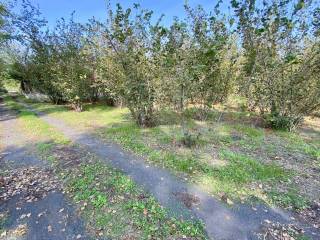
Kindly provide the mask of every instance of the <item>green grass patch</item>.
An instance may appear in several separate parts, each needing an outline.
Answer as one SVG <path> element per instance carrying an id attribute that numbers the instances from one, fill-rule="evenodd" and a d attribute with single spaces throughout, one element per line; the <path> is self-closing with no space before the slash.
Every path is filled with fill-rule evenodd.
<path id="1" fill-rule="evenodd" d="M 94 104 L 96 105 L 88 104 L 84 104 L 84 108 L 83 112 L 76 112 L 72 110 L 72 109 L 65 105 L 53 105 L 49 103 L 36 102 L 31 100 L 28 100 L 24 98 L 20 98 L 21 101 L 25 101 L 38 111 L 46 113 L 50 116 L 58 118 L 62 120 L 67 124 L 71 126 L 75 126 L 75 125 L 79 128 L 86 130 L 91 130 L 97 128 L 103 127 L 107 127 L 121 122 L 127 121 L 129 113 L 128 109 L 124 108 L 116 108 L 104 105 L 105 104 Z"/>
<path id="2" fill-rule="evenodd" d="M 250 183 L 265 182 L 269 184 L 278 184 L 280 180 L 285 181 L 292 175 L 275 164 L 265 164 L 247 156 L 243 153 L 252 150 L 261 149 L 272 153 L 277 150 L 269 144 L 262 148 L 266 138 L 264 129 L 258 128 L 243 124 L 232 124 L 224 122 L 198 122 L 191 119 L 188 123 L 191 133 L 200 133 L 200 140 L 196 147 L 189 149 L 185 148 L 179 143 L 183 137 L 181 128 L 178 124 L 178 116 L 169 111 L 164 111 L 163 116 L 159 115 L 160 121 L 164 124 L 150 129 L 140 129 L 128 116 L 128 109 L 113 108 L 100 104 L 96 105 L 86 104 L 84 112 L 79 113 L 69 111 L 67 107 L 55 106 L 49 104 L 33 103 L 34 107 L 64 121 L 71 126 L 84 127 L 90 126 L 97 129 L 96 133 L 105 139 L 110 139 L 120 144 L 126 149 L 131 151 L 138 155 L 145 156 L 150 163 L 166 168 L 179 175 L 187 176 L 190 180 L 196 182 L 211 193 L 216 194 L 223 192 L 235 198 L 244 196 L 250 198 L 251 195 L 260 198 L 266 198 L 260 189 L 251 190 Z M 219 159 L 227 164 L 221 166 L 210 166 L 210 154 L 200 149 L 208 147 L 212 144 L 216 146 L 216 151 L 220 149 Z M 242 153 L 236 153 L 228 150 L 232 147 L 236 147 Z M 206 153 L 209 157 L 203 159 L 201 153 Z M 194 115 L 199 114 L 193 110 L 189 114 Z M 164 118 L 168 118 L 167 123 Z"/>
<path id="3" fill-rule="evenodd" d="M 238 131 L 253 139 L 259 139 L 259 140 L 263 139 L 264 135 L 264 130 L 262 129 L 260 129 L 246 125 L 241 125 L 239 124 L 234 126 L 234 128 Z"/>
<path id="4" fill-rule="evenodd" d="M 105 135 L 119 143 L 126 149 L 134 152 L 139 155 L 143 155 L 147 156 L 150 161 L 158 165 L 175 171 L 176 172 L 184 172 L 191 173 L 195 171 L 203 171 L 206 167 L 205 165 L 201 164 L 191 155 L 180 155 L 169 151 L 161 150 L 156 150 L 147 145 L 143 140 L 143 131 L 134 124 L 123 124 L 121 125 L 115 125 L 111 128 L 107 128 L 104 132 L 99 134 Z"/>
<path id="5" fill-rule="evenodd" d="M 220 180 L 238 183 L 247 183 L 257 181 L 261 181 L 284 180 L 288 179 L 289 175 L 288 173 L 278 166 L 274 164 L 264 164 L 257 161 L 244 155 L 234 153 L 223 149 L 220 153 L 221 158 L 228 160 L 229 164 L 214 170 L 215 174 Z"/>
<path id="6" fill-rule="evenodd" d="M 129 178 L 122 174 L 122 173 L 99 162 L 88 163 L 82 164 L 72 171 L 66 170 L 62 171 L 68 190 L 79 205 L 83 205 L 83 214 L 88 217 L 88 220 L 91 226 L 102 231 L 104 236 L 114 239 L 121 239 L 131 233 L 135 239 L 174 239 L 185 236 L 197 239 L 207 239 L 201 222 L 182 221 L 170 216 L 166 209 L 160 206 L 158 202 L 152 197 L 146 194 Z"/>
<path id="7" fill-rule="evenodd" d="M 268 192 L 269 197 L 271 198 L 272 202 L 283 207 L 288 208 L 292 208 L 296 210 L 300 210 L 306 208 L 310 205 L 310 201 L 300 194 L 299 194 L 297 189 L 296 189 L 292 187 L 288 189 L 288 190 L 280 192 L 274 189 Z"/>
<path id="8" fill-rule="evenodd" d="M 52 143 L 38 143 L 36 147 L 37 147 L 37 151 L 41 154 L 45 154 L 49 152 L 54 146 L 55 144 L 51 142 Z"/>
<path id="9" fill-rule="evenodd" d="M 67 144 L 70 142 L 63 134 L 59 132 L 53 127 L 44 121 L 37 117 L 37 115 L 33 112 L 28 110 L 24 107 L 16 102 L 10 97 L 5 97 L 5 103 L 9 108 L 18 112 L 18 123 L 23 131 L 24 131 L 30 136 L 34 137 L 36 141 L 44 140 L 48 140 L 53 141 L 60 144 Z"/>
<path id="10" fill-rule="evenodd" d="M 226 150 L 222 150 L 219 157 L 227 163 L 225 166 L 214 167 L 203 161 L 196 155 L 191 152 L 185 154 L 177 153 L 173 151 L 151 148 L 144 140 L 144 134 L 149 133 L 156 139 L 162 139 L 162 142 L 172 142 L 174 138 L 167 133 L 165 129 L 159 127 L 148 130 L 139 129 L 135 124 L 119 124 L 109 128 L 105 129 L 104 136 L 110 138 L 119 143 L 125 148 L 134 152 L 137 154 L 147 156 L 147 160 L 159 166 L 169 169 L 177 174 L 182 173 L 187 173 L 190 179 L 204 186 L 205 189 L 215 194 L 223 192 L 228 194 L 236 198 L 243 195 L 257 194 L 247 188 L 247 184 L 254 182 L 277 182 L 281 180 L 285 181 L 290 177 L 290 173 L 285 171 L 280 167 L 274 164 L 263 164 L 252 158 Z"/>
<path id="11" fill-rule="evenodd" d="M 275 133 L 283 139 L 287 141 L 286 146 L 290 151 L 299 151 L 304 153 L 314 158 L 319 159 L 320 159 L 320 147 L 317 143 L 316 141 L 313 143 L 306 143 L 303 138 L 298 135 L 299 134 L 292 132 L 278 131 Z"/>

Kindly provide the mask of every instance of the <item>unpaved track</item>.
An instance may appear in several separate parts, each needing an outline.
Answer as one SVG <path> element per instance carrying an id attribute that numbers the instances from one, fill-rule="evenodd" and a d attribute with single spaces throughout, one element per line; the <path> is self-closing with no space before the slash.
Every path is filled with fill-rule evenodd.
<path id="1" fill-rule="evenodd" d="M 119 146 L 115 144 L 103 141 L 91 133 L 82 132 L 65 124 L 62 120 L 51 117 L 43 113 L 35 111 L 28 105 L 24 103 L 19 103 L 38 115 L 42 119 L 63 133 L 75 143 L 79 144 L 98 156 L 114 167 L 120 169 L 134 180 L 138 184 L 142 186 L 155 197 L 162 205 L 166 207 L 174 213 L 193 218 L 193 217 L 201 219 L 205 224 L 207 232 L 210 238 L 217 240 L 234 240 L 257 239 L 256 232 L 261 231 L 261 224 L 266 220 L 283 223 L 295 223 L 304 229 L 309 236 L 316 240 L 320 239 L 320 234 L 319 230 L 301 223 L 297 223 L 292 220 L 290 214 L 278 209 L 272 209 L 263 205 L 256 205 L 254 208 L 244 204 L 238 204 L 231 209 L 227 207 L 208 194 L 198 189 L 198 187 L 190 185 L 177 178 L 164 169 L 150 166 L 142 159 L 137 157 L 130 153 L 125 151 Z M 195 196 L 200 200 L 187 209 L 176 196 L 176 193 L 188 194 L 188 196 Z"/>
<path id="2" fill-rule="evenodd" d="M 7 213 L 6 222 L 4 228 L 7 232 L 6 236 L 3 235 L 0 239 L 42 240 L 46 239 L 55 240 L 90 239 L 85 230 L 84 223 L 77 215 L 74 208 L 60 190 L 55 190 L 47 192 L 45 197 L 41 198 L 37 201 L 28 202 L 26 196 L 30 195 L 30 193 L 21 188 L 21 193 L 9 198 L 8 200 L 0 199 L 0 213 Z M 4 167 L 12 169 L 18 169 L 17 174 L 22 170 L 33 168 L 38 168 L 42 171 L 48 171 L 49 167 L 35 156 L 31 155 L 29 150 L 30 140 L 25 137 L 18 129 L 16 115 L 12 111 L 8 111 L 0 100 L 0 167 L 3 171 Z M 23 235 L 19 226 L 25 226 L 23 231 L 27 231 Z M 14 232 L 12 236 L 11 232 Z"/>

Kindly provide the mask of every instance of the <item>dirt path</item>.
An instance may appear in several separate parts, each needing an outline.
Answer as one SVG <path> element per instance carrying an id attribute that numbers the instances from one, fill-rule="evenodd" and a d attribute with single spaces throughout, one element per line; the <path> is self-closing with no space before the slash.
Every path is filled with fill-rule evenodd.
<path id="1" fill-rule="evenodd" d="M 294 221 L 290 214 L 279 209 L 272 209 L 263 205 L 250 206 L 243 204 L 236 205 L 232 209 L 227 207 L 219 201 L 196 187 L 188 184 L 175 177 L 166 170 L 148 165 L 141 159 L 128 152 L 124 151 L 116 144 L 104 142 L 90 133 L 85 133 L 68 126 L 61 120 L 48 116 L 43 113 L 36 112 L 39 117 L 63 133 L 74 142 L 83 146 L 113 166 L 120 169 L 128 175 L 137 183 L 142 186 L 156 197 L 161 204 L 173 212 L 188 217 L 194 217 L 202 219 L 205 224 L 207 232 L 210 238 L 218 240 L 221 239 L 228 240 L 257 239 L 256 233 L 261 231 L 265 222 L 278 222 L 282 224 L 296 224 L 300 227 L 313 239 L 320 239 L 320 231 L 310 226 Z M 35 112 L 31 107 L 23 103 L 22 104 L 29 109 Z"/>
<path id="2" fill-rule="evenodd" d="M 30 140 L 20 133 L 17 127 L 17 121 L 16 116 L 12 111 L 8 111 L 0 101 L 0 122 L 1 132 L 0 167 L 1 171 L 6 171 L 5 178 L 0 179 L 0 200 L 1 234 L 0 239 L 14 239 L 33 240 L 48 239 L 52 240 L 91 239 L 86 233 L 84 223 L 77 215 L 74 207 L 69 202 L 62 192 L 58 179 L 52 173 L 51 169 L 44 163 L 31 154 L 29 148 Z"/>

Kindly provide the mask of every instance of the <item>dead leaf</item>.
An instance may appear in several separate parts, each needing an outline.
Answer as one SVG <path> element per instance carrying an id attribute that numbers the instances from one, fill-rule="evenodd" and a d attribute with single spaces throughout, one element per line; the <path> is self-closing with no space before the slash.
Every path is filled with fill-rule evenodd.
<path id="1" fill-rule="evenodd" d="M 143 214 L 146 216 L 148 214 L 148 210 L 146 209 L 144 209 Z"/>

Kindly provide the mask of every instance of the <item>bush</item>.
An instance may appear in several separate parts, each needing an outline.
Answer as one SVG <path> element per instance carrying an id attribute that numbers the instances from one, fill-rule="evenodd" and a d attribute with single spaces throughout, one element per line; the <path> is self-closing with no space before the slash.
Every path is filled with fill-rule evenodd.
<path id="1" fill-rule="evenodd" d="M 189 132 L 184 132 L 184 134 L 182 138 L 181 137 L 181 141 L 186 147 L 190 148 L 197 145 L 200 141 L 200 133 L 196 134 L 198 135 L 192 134 Z"/>
<path id="2" fill-rule="evenodd" d="M 291 131 L 295 129 L 299 124 L 301 121 L 301 119 L 297 118 L 290 117 L 277 115 L 270 115 L 272 114 L 265 116 L 266 126 L 269 127 L 270 127 L 277 130 L 284 130 Z"/>
<path id="3" fill-rule="evenodd" d="M 251 5 L 251 1 L 232 1 L 236 12 L 239 18 L 239 32 L 242 36 L 244 52 L 241 78 L 239 82 L 239 91 L 247 98 L 249 110 L 259 110 L 262 115 L 269 115 L 266 119 L 268 124 L 272 127 L 282 129 L 293 130 L 303 119 L 303 117 L 311 114 L 320 108 L 320 80 L 319 76 L 320 72 L 320 41 L 319 36 L 315 36 L 307 35 L 305 31 L 308 27 L 313 28 L 306 16 L 311 14 L 312 7 L 308 4 L 293 8 L 289 11 L 292 2 L 288 1 L 284 3 L 276 1 L 265 2 L 263 7 Z"/>

